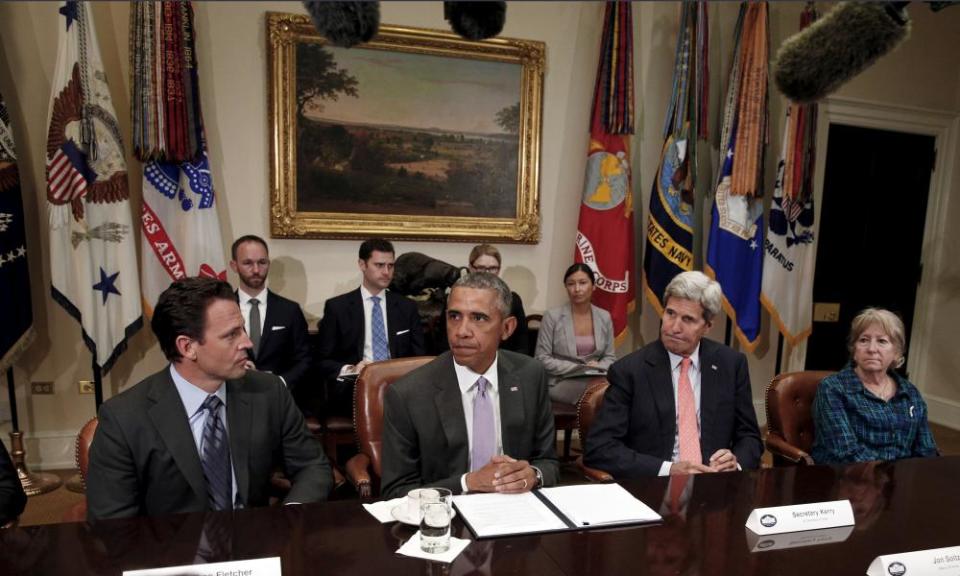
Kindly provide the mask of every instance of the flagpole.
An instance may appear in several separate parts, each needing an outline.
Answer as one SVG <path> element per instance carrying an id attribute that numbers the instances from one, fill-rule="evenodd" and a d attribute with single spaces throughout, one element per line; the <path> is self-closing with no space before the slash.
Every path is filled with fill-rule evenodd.
<path id="1" fill-rule="evenodd" d="M 103 402 L 102 379 L 101 367 L 97 363 L 95 355 L 92 361 L 92 365 L 94 380 L 95 406 L 95 412 L 99 413 L 99 408 Z"/>
<path id="2" fill-rule="evenodd" d="M 11 442 L 10 455 L 22 487 L 27 497 L 46 493 L 57 489 L 62 483 L 59 477 L 53 474 L 41 473 L 30 473 L 26 465 L 25 450 L 23 444 L 23 434 L 19 431 L 19 427 L 13 370 L 13 366 L 9 366 L 6 373 L 8 388 L 8 394 L 11 410 L 12 431 L 10 432 Z"/>
<path id="3" fill-rule="evenodd" d="M 776 365 L 776 374 L 780 374 L 782 369 L 782 360 L 784 344 L 784 338 L 782 333 L 778 332 L 778 342 L 777 349 L 775 367 Z"/>
<path id="4" fill-rule="evenodd" d="M 729 347 L 732 343 L 732 321 L 729 316 L 726 318 L 725 339 L 725 345 Z"/>

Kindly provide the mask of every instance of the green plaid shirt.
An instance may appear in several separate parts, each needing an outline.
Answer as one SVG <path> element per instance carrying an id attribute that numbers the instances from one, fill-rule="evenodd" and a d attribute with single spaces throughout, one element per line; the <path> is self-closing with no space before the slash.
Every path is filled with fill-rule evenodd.
<path id="1" fill-rule="evenodd" d="M 927 422 L 927 407 L 917 388 L 898 374 L 892 374 L 897 384 L 897 391 L 889 401 L 885 402 L 866 389 L 852 367 L 848 365 L 841 371 L 824 379 L 819 386 L 812 408 L 815 431 L 815 440 L 810 453 L 817 464 L 827 464 L 896 459 L 937 455 L 938 451 Z"/>

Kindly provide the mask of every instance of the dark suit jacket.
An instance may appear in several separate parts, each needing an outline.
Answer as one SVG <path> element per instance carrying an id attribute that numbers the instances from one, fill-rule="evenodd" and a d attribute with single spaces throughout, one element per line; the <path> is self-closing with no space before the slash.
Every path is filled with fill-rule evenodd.
<path id="1" fill-rule="evenodd" d="M 205 479 L 186 411 L 167 367 L 100 406 L 98 427 L 91 446 L 87 485 L 88 519 L 203 511 L 208 509 Z M 280 463 L 293 485 L 285 501 L 305 503 L 324 500 L 329 493 L 333 482 L 330 466 L 319 445 L 307 432 L 303 418 L 285 386 L 274 376 L 250 370 L 242 379 L 227 381 L 227 422 L 232 460 L 237 481 L 239 501 L 246 507 L 268 505 L 271 472 Z"/>
<path id="2" fill-rule="evenodd" d="M 5 447 L 0 441 L 0 527 L 15 519 L 21 514 L 25 507 L 27 499 L 15 468 Z"/>
<path id="3" fill-rule="evenodd" d="M 309 374 L 311 360 L 307 325 L 303 312 L 298 304 L 268 290 L 266 313 L 263 323 L 260 345 L 255 356 L 250 350 L 251 358 L 259 371 L 270 372 L 283 378 L 291 392 L 295 392 L 299 386 L 305 382 Z"/>
<path id="4" fill-rule="evenodd" d="M 329 381 L 336 378 L 344 365 L 356 364 L 362 360 L 365 332 L 364 310 L 360 288 L 326 301 L 323 316 L 318 325 L 319 333 L 318 368 L 323 379 Z M 386 291 L 387 332 L 391 359 L 425 355 L 424 342 L 420 318 L 416 304 L 406 297 Z"/>
<path id="5" fill-rule="evenodd" d="M 467 430 L 462 401 L 451 353 L 447 351 L 428 364 L 417 369 L 387 388 L 384 399 L 383 449 L 382 464 L 382 496 L 388 498 L 405 495 L 409 490 L 424 485 L 447 487 L 455 494 L 461 493 L 460 477 L 469 471 L 469 451 Z M 557 484 L 558 468 L 555 450 L 556 437 L 544 370 L 540 363 L 526 356 L 500 350 L 498 364 L 501 434 L 504 454 L 519 459 L 524 459 L 540 469 L 546 486 Z"/>
<path id="6" fill-rule="evenodd" d="M 607 374 L 610 386 L 586 441 L 584 460 L 585 465 L 607 471 L 617 479 L 657 475 L 663 461 L 671 460 L 676 432 L 676 414 L 669 358 L 663 344 L 658 340 L 614 363 Z M 700 345 L 701 387 L 700 414 L 702 464 L 706 464 L 714 451 L 724 448 L 732 450 L 743 469 L 758 468 L 762 447 L 754 409 L 746 356 L 712 340 L 702 339 Z"/>

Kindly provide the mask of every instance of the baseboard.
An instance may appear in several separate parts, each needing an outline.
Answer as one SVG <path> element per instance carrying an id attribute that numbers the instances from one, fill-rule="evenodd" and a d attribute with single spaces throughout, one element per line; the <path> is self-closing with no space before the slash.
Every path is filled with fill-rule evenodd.
<path id="1" fill-rule="evenodd" d="M 76 467 L 75 460 L 75 449 L 76 431 L 65 431 L 48 431 L 40 433 L 24 433 L 24 447 L 26 454 L 26 464 L 29 470 L 34 471 L 72 469 Z M 10 445 L 9 435 L 5 434 L 3 440 L 9 451 Z"/>
<path id="2" fill-rule="evenodd" d="M 957 430 L 960 430 L 960 402 L 932 395 L 925 394 L 924 397 L 928 407 L 928 421 Z"/>

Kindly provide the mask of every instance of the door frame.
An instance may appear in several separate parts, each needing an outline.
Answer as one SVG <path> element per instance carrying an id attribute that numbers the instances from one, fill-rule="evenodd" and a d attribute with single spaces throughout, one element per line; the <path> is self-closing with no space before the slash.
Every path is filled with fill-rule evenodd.
<path id="1" fill-rule="evenodd" d="M 938 110 L 896 105 L 843 97 L 829 97 L 820 103 L 818 115 L 814 189 L 817 230 L 819 235 L 820 211 L 823 205 L 823 190 L 829 131 L 830 124 L 838 124 L 926 135 L 935 137 L 936 161 L 931 175 L 921 252 L 922 272 L 919 286 L 917 290 L 908 361 L 911 382 L 917 383 L 919 389 L 924 393 L 928 364 L 927 352 L 932 312 L 932 283 L 940 272 L 947 211 L 946 206 L 953 177 L 953 162 L 956 157 L 956 141 L 960 120 L 956 113 Z M 943 406 L 944 410 L 935 411 L 931 404 L 930 419 L 934 421 L 955 422 L 960 414 L 960 405 Z M 802 370 L 806 357 L 806 340 L 790 356 L 791 370 Z"/>

